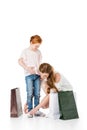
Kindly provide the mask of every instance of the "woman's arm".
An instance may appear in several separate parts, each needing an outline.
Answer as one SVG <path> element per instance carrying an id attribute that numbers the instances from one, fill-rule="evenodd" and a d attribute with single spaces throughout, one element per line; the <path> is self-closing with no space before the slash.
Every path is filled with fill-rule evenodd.
<path id="1" fill-rule="evenodd" d="M 46 95 L 39 105 L 38 105 L 29 112 L 31 114 L 35 114 L 38 110 L 38 109 L 42 108 L 46 108 L 44 107 L 48 105 L 46 104 L 49 104 L 49 95 Z"/>
<path id="2" fill-rule="evenodd" d="M 49 86 L 48 86 L 46 81 L 43 80 L 41 84 L 41 87 L 46 95 L 48 94 L 47 91 L 47 90 Z"/>
<path id="3" fill-rule="evenodd" d="M 59 82 L 61 78 L 61 75 L 59 73 L 55 73 L 55 78 L 56 82 Z"/>

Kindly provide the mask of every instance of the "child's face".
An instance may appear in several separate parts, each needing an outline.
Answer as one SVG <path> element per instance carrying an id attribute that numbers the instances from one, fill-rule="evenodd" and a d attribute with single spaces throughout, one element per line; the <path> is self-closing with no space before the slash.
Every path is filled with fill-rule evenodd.
<path id="1" fill-rule="evenodd" d="M 32 50 L 35 51 L 40 47 L 40 43 L 31 44 L 33 43 L 30 44 Z"/>

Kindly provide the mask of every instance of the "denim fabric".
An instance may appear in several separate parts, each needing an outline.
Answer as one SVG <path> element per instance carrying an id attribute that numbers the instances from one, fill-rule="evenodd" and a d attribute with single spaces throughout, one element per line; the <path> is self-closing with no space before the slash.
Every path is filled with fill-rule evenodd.
<path id="1" fill-rule="evenodd" d="M 36 74 L 32 74 L 34 75 L 30 75 L 25 77 L 26 85 L 27 98 L 28 110 L 29 112 L 33 107 L 33 96 L 34 98 L 34 107 L 35 107 L 39 104 L 40 92 L 40 84 L 41 84 L 40 80 L 40 76 Z"/>

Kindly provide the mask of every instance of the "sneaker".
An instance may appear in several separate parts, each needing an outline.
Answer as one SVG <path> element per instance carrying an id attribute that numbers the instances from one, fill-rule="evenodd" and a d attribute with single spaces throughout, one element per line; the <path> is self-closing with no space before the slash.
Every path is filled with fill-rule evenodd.
<path id="1" fill-rule="evenodd" d="M 38 111 L 33 115 L 36 116 L 45 117 L 45 114 L 43 112 L 39 111 Z"/>
<path id="2" fill-rule="evenodd" d="M 32 118 L 34 116 L 28 113 L 27 116 L 28 118 Z"/>

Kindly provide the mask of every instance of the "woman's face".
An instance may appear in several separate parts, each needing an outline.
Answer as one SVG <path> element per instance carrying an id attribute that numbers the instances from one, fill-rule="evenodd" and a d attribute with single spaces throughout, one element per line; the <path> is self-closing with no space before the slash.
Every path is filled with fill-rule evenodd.
<path id="1" fill-rule="evenodd" d="M 48 73 L 44 73 L 40 72 L 40 76 L 42 80 L 47 79 L 49 75 Z"/>

